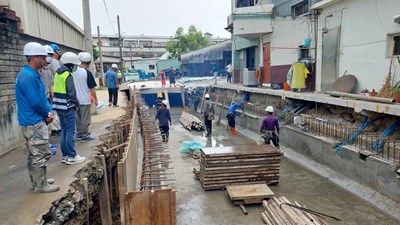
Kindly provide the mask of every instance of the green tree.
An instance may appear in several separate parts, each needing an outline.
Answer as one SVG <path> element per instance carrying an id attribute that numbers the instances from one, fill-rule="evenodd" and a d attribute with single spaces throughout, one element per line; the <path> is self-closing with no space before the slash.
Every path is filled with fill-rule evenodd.
<path id="1" fill-rule="evenodd" d="M 97 51 L 97 46 L 95 45 L 93 45 L 93 61 L 95 61 L 99 58 L 100 54 L 98 50 Z"/>
<path id="2" fill-rule="evenodd" d="M 166 43 L 166 49 L 170 54 L 169 58 L 177 58 L 183 53 L 196 50 L 207 46 L 211 45 L 211 42 L 208 36 L 204 35 L 201 31 L 198 31 L 196 27 L 193 25 L 191 25 L 188 30 L 188 31 L 185 35 L 184 31 L 185 30 L 181 27 L 178 28 L 176 32 L 174 37 L 170 39 L 171 40 Z"/>

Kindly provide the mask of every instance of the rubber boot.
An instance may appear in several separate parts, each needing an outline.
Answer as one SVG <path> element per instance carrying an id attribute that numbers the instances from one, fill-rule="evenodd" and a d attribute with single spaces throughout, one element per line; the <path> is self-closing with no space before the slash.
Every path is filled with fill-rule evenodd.
<path id="1" fill-rule="evenodd" d="M 238 133 L 235 128 L 232 128 L 232 134 L 236 136 L 237 134 L 238 136 Z"/>
<path id="2" fill-rule="evenodd" d="M 59 185 L 53 185 L 48 183 L 46 177 L 47 168 L 45 167 L 40 167 L 38 168 L 34 168 L 33 173 L 33 178 L 36 182 L 36 185 L 34 189 L 34 192 L 41 193 L 49 193 L 57 191 L 61 188 L 60 187 Z"/>

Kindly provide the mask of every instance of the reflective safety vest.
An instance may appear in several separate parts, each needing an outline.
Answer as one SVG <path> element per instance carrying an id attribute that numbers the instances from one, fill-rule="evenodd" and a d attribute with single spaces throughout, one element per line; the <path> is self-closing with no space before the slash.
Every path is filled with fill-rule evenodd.
<path id="1" fill-rule="evenodd" d="M 122 72 L 120 71 L 119 70 L 117 74 L 118 78 L 121 78 L 122 76 Z"/>
<path id="2" fill-rule="evenodd" d="M 53 90 L 54 94 L 53 101 L 53 106 L 52 104 L 53 109 L 63 110 L 67 110 L 74 106 L 69 106 L 68 104 L 69 96 L 67 93 L 67 87 L 66 83 L 68 76 L 72 75 L 67 71 L 64 72 L 60 74 L 58 73 L 57 72 L 54 78 L 54 86 Z"/>

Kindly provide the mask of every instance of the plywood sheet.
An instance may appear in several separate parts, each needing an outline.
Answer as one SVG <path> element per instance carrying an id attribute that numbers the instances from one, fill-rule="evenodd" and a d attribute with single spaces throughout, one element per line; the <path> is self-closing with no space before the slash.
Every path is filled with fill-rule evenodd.
<path id="1" fill-rule="evenodd" d="M 274 194 L 269 187 L 265 184 L 247 184 L 243 185 L 227 185 L 226 188 L 231 200 L 239 200 L 251 198 L 269 198 L 273 196 L 274 196 Z"/>

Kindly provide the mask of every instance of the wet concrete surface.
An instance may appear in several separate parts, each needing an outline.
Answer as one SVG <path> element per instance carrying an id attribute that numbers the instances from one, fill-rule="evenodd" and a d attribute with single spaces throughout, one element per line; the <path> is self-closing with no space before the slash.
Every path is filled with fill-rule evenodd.
<path id="1" fill-rule="evenodd" d="M 106 127 L 110 126 L 113 119 L 125 113 L 121 108 L 106 108 L 100 110 L 98 115 L 92 117 L 92 123 L 90 127 L 90 131 L 96 140 L 84 143 L 80 142 L 76 142 L 77 152 L 80 156 L 84 156 L 88 159 L 83 163 L 72 165 L 68 165 L 61 163 L 61 151 L 59 148 L 56 155 L 52 156 L 48 163 L 47 172 L 47 178 L 55 178 L 55 184 L 60 185 L 60 190 L 53 193 L 34 193 L 30 188 L 30 183 L 26 163 L 26 157 L 25 155 L 26 149 L 25 145 L 21 145 L 18 149 L 12 151 L 0 158 L 0 225 L 13 225 L 34 224 L 38 217 L 49 210 L 52 205 L 51 203 L 61 197 L 68 192 L 69 184 L 75 180 L 74 174 L 88 163 L 95 152 L 90 148 L 101 143 L 97 137 L 107 132 Z M 107 90 L 97 91 L 100 100 L 107 100 Z M 59 137 L 50 137 L 50 142 L 59 145 Z M 119 105 L 124 105 L 122 98 Z"/>
<path id="2" fill-rule="evenodd" d="M 222 190 L 204 191 L 199 181 L 195 179 L 193 168 L 199 169 L 199 162 L 184 153 L 180 153 L 179 149 L 182 141 L 190 140 L 202 143 L 207 147 L 241 145 L 256 145 L 255 141 L 242 134 L 234 137 L 226 131 L 226 125 L 216 126 L 214 120 L 212 137 L 206 138 L 203 132 L 189 131 L 183 128 L 179 121 L 181 109 L 171 109 L 173 125 L 170 129 L 170 140 L 167 145 L 172 159 L 173 175 L 170 177 L 176 179 L 174 187 L 177 191 L 177 225 L 189 225 L 212 224 L 219 225 L 264 224 L 261 218 L 261 214 L 264 210 L 261 204 L 246 206 L 249 215 L 244 215 L 238 207 L 232 204 L 226 191 Z M 372 205 L 326 179 L 310 171 L 283 156 L 281 163 L 280 184 L 270 187 L 277 196 L 286 196 L 291 202 L 296 201 L 309 208 L 342 219 L 342 221 L 336 221 L 332 219 L 327 219 L 328 223 L 334 225 L 381 225 L 398 225 L 400 222 L 381 211 Z"/>

